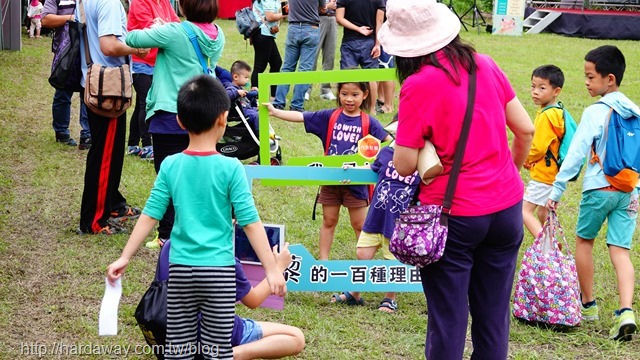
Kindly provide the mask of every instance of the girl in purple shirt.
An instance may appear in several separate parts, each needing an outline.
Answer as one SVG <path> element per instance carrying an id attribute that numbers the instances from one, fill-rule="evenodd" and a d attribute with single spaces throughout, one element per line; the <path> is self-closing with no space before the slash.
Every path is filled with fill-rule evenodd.
<path id="1" fill-rule="evenodd" d="M 369 121 L 368 134 L 382 141 L 389 141 L 391 137 L 377 120 L 366 113 L 370 107 L 369 84 L 365 82 L 338 83 L 338 103 L 340 112 L 332 128 L 329 129 L 332 115 L 337 109 L 323 110 L 315 112 L 302 112 L 280 110 L 275 108 L 269 103 L 263 104 L 269 108 L 269 115 L 291 122 L 304 122 L 306 133 L 311 133 L 319 137 L 322 142 L 326 155 L 348 155 L 357 153 L 358 140 L 365 136 L 364 131 L 363 120 L 367 116 Z M 326 185 L 321 187 L 318 203 L 322 204 L 323 212 L 323 221 L 320 232 L 319 249 L 319 260 L 327 260 L 333 240 L 335 229 L 337 225 L 341 206 L 347 207 L 349 211 L 350 221 L 357 239 L 360 235 L 369 203 L 369 196 L 367 186 L 342 186 Z"/>

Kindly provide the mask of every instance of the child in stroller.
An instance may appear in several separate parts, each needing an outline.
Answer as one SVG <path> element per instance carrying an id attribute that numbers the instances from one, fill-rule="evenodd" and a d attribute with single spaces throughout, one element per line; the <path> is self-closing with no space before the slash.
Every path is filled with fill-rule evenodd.
<path id="1" fill-rule="evenodd" d="M 243 160 L 259 155 L 259 128 L 257 104 L 257 88 L 253 88 L 249 91 L 244 89 L 251 76 L 251 68 L 249 64 L 243 61 L 235 61 L 232 65 L 230 73 L 223 69 L 217 70 L 218 77 L 224 86 L 231 101 L 231 107 L 229 111 L 227 130 L 217 147 L 219 152 L 226 156 L 234 157 Z M 279 145 L 279 138 L 270 126 L 270 139 L 271 165 L 280 165 L 282 161 L 281 149 Z M 250 163 L 257 164 L 260 160 Z"/>

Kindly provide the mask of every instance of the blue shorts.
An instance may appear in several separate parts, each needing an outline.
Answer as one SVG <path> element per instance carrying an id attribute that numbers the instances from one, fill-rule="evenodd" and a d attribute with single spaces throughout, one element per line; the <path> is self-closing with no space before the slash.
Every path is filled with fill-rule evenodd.
<path id="1" fill-rule="evenodd" d="M 381 46 L 381 51 L 380 55 L 378 59 L 379 64 L 379 68 L 393 68 L 395 67 L 394 60 L 394 56 L 392 55 L 387 54 Z"/>
<path id="2" fill-rule="evenodd" d="M 241 345 L 249 343 L 260 340 L 263 336 L 263 332 L 261 326 L 255 321 L 251 319 L 242 318 L 243 326 L 244 324 L 244 329 L 241 340 L 239 345 Z"/>
<path id="3" fill-rule="evenodd" d="M 379 69 L 379 64 L 378 60 L 371 57 L 371 52 L 375 43 L 375 38 L 364 38 L 362 39 L 351 40 L 342 43 L 340 48 L 341 54 L 340 65 L 340 69 L 355 69 L 359 67 L 363 69 Z"/>
<path id="4" fill-rule="evenodd" d="M 618 191 L 595 190 L 591 190 L 584 192 L 580 203 L 576 234 L 583 239 L 595 239 L 606 219 L 608 223 L 607 230 L 607 245 L 612 245 L 630 250 L 633 235 L 635 230 L 638 208 L 638 190 L 634 189 L 632 193 L 626 193 Z"/>

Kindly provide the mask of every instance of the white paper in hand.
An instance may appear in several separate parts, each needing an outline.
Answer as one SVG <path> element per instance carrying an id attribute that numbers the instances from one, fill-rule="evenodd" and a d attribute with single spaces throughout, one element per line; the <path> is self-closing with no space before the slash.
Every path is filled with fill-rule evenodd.
<path id="1" fill-rule="evenodd" d="M 99 317 L 99 336 L 112 335 L 117 335 L 118 311 L 119 303 L 122 292 L 122 288 L 121 279 L 117 279 L 114 285 L 112 286 L 105 276 L 105 282 L 106 284 L 105 291 L 100 310 Z"/>

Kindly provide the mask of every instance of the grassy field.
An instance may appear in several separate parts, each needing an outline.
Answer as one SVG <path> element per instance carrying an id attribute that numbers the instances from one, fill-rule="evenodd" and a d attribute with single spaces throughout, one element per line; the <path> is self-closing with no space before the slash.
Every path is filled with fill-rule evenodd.
<path id="1" fill-rule="evenodd" d="M 72 356 L 51 354 L 54 344 L 99 346 L 108 345 L 139 346 L 146 344 L 133 316 L 136 305 L 152 279 L 158 252 L 142 248 L 132 261 L 123 282 L 123 295 L 120 307 L 119 336 L 97 337 L 97 322 L 106 266 L 118 257 L 128 236 L 80 236 L 75 234 L 78 222 L 86 152 L 56 144 L 51 126 L 51 102 L 53 90 L 47 82 L 51 63 L 50 38 L 30 40 L 25 36 L 21 52 L 0 51 L 0 252 L 0 335 L 0 359 L 35 358 L 34 349 L 50 351 L 44 358 L 66 358 Z M 238 314 L 261 320 L 281 322 L 301 327 L 306 336 L 307 346 L 299 359 L 423 359 L 426 316 L 426 305 L 422 293 L 399 294 L 400 312 L 392 316 L 378 312 L 375 307 L 383 294 L 364 294 L 367 306 L 354 308 L 329 305 L 330 293 L 288 293 L 284 312 L 267 309 L 249 310 L 238 306 Z M 578 120 L 584 108 L 595 100 L 587 95 L 583 80 L 583 58 L 588 50 L 604 44 L 616 44 L 626 56 L 628 66 L 621 90 L 640 103 L 640 46 L 632 41 L 603 41 L 563 37 L 547 34 L 518 37 L 500 37 L 471 31 L 462 33 L 463 37 L 476 45 L 477 50 L 491 55 L 504 70 L 531 116 L 536 110 L 529 96 L 530 73 L 534 68 L 545 63 L 555 63 L 565 71 L 566 83 L 560 98 Z M 562 334 L 512 322 L 510 354 L 511 359 L 637 359 L 640 352 L 640 337 L 629 343 L 621 344 L 606 340 L 617 301 L 615 276 L 601 235 L 595 242 L 596 292 L 601 311 L 601 320 Z M 264 223 L 285 224 L 288 242 L 303 244 L 316 256 L 319 221 L 310 220 L 316 187 L 255 187 L 256 200 Z M 143 207 L 155 177 L 153 165 L 127 156 L 124 165 L 121 190 L 131 204 Z M 322 154 L 321 144 L 298 125 L 272 120 L 276 131 L 283 137 L 284 161 L 291 156 Z M 240 37 L 231 21 L 218 21 L 227 34 L 227 44 L 220 64 L 227 68 L 237 58 L 253 62 L 253 49 Z M 558 213 L 572 247 L 581 184 L 580 180 L 570 185 Z M 338 259 L 355 259 L 355 242 L 346 212 L 342 212 L 331 257 Z M 315 110 L 334 105 L 319 99 L 317 85 L 306 109 Z M 72 135 L 78 137 L 77 101 L 74 97 L 72 117 Z M 637 230 L 631 256 L 639 269 Z M 285 30 L 278 39 L 282 56 Z M 129 355 L 133 359 L 152 359 L 147 355 Z M 527 235 L 521 253 L 533 240 Z M 386 114 L 379 119 L 386 124 L 391 116 Z M 528 173 L 522 172 L 523 179 L 528 181 Z M 96 353 L 93 358 L 109 357 Z"/>

